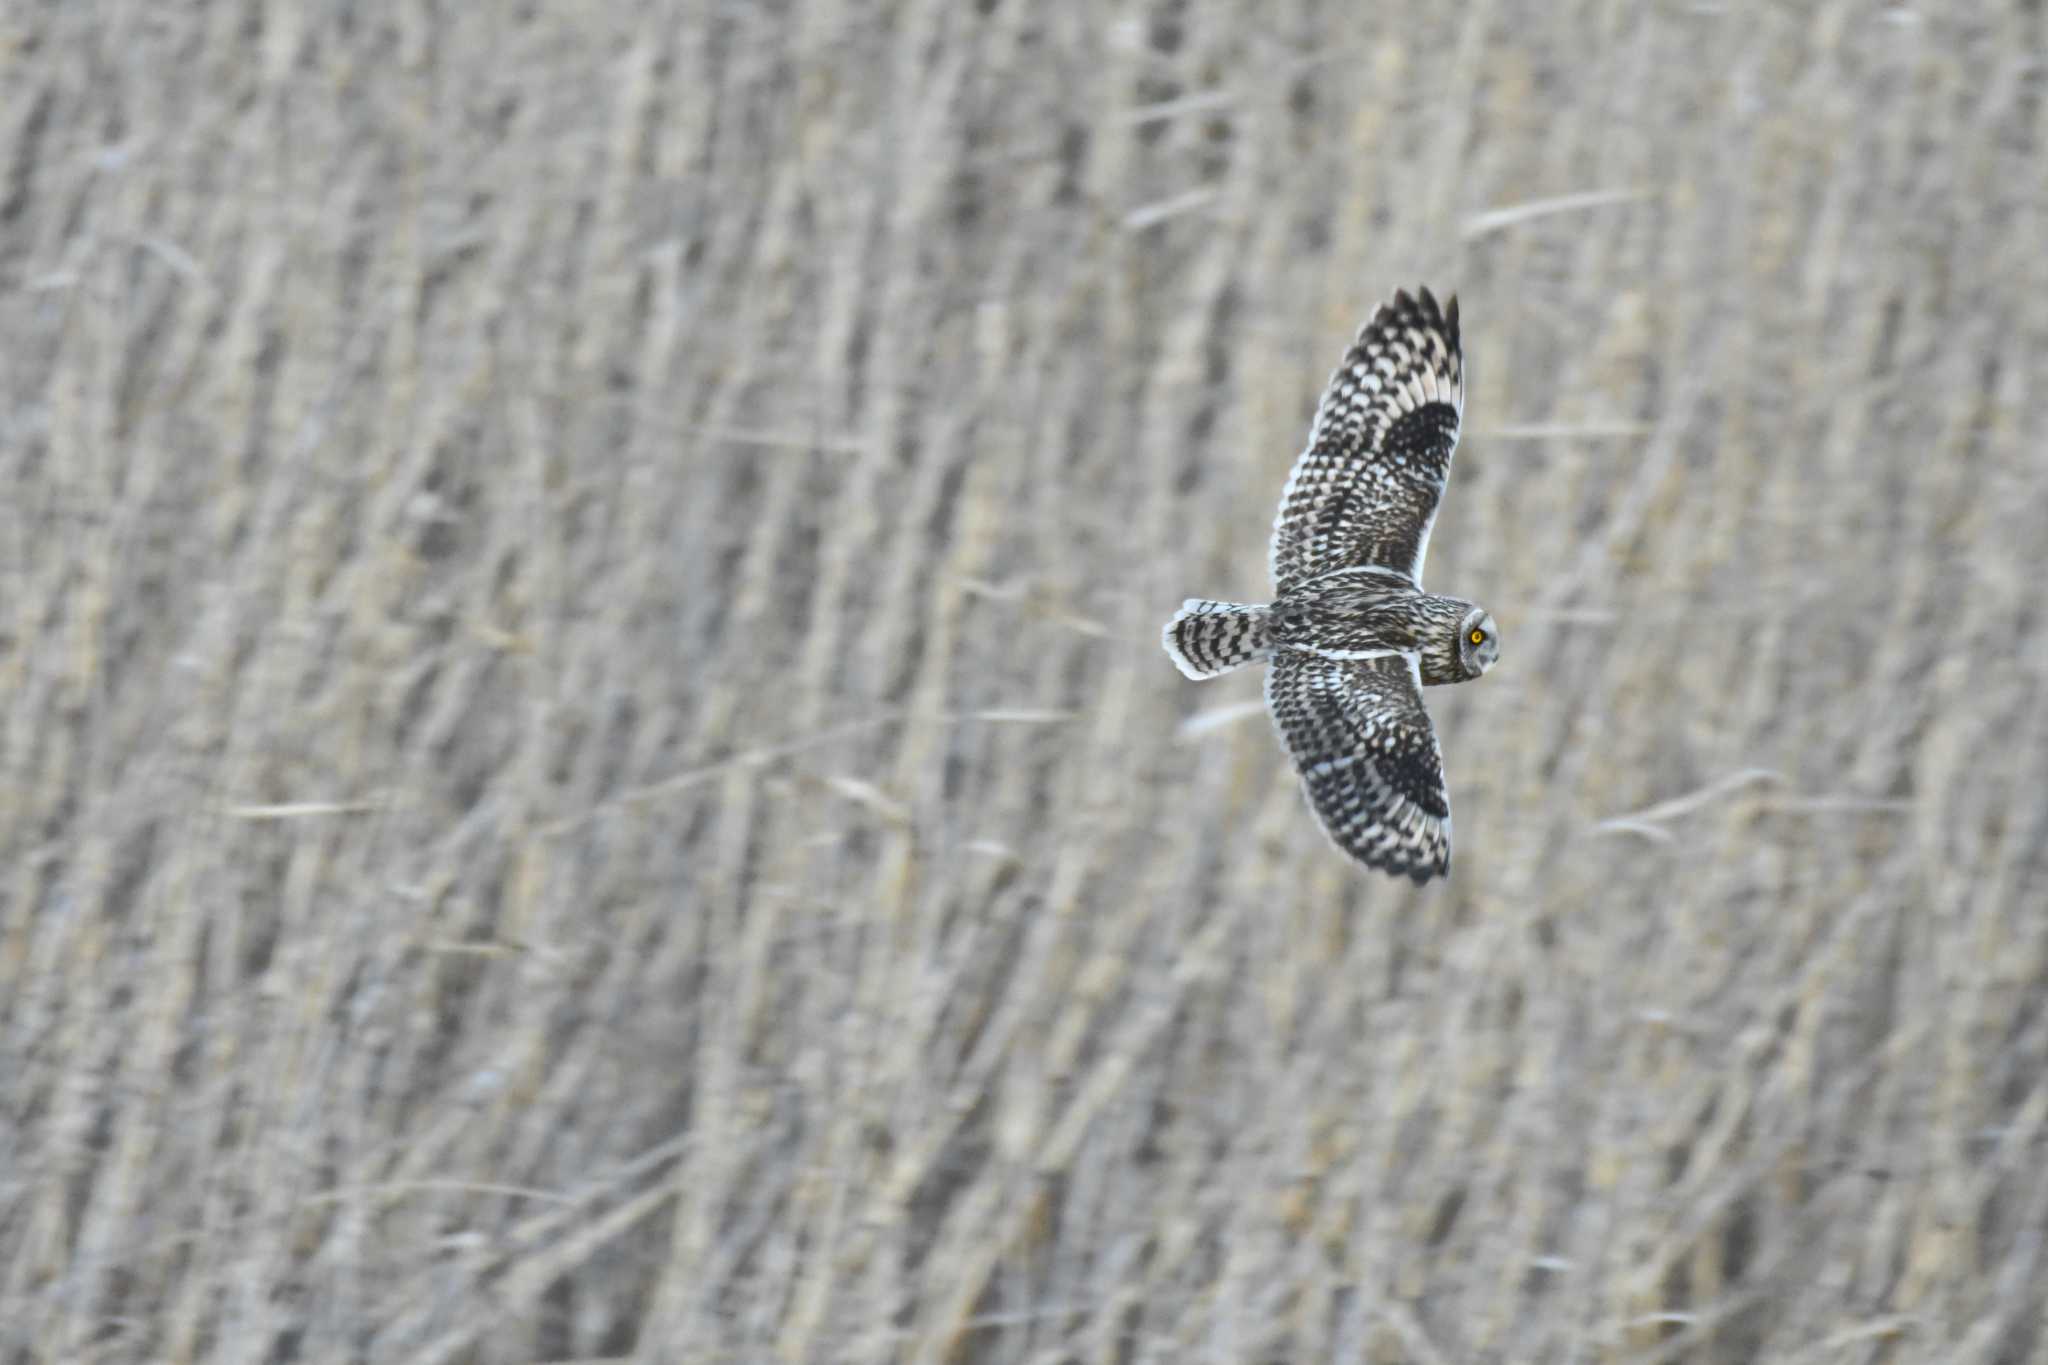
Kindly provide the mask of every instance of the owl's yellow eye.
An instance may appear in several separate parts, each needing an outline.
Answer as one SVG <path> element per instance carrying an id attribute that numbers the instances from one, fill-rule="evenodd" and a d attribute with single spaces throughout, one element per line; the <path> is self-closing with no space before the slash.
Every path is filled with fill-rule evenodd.
<path id="1" fill-rule="evenodd" d="M 1472 644 L 1477 645 L 1482 644 L 1486 638 L 1485 632 L 1481 629 L 1475 628 L 1470 632 L 1469 639 Z"/>

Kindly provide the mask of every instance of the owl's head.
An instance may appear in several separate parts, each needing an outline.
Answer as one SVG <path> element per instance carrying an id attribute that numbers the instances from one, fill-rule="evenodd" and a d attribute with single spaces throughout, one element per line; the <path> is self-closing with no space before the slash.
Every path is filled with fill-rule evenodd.
<path id="1" fill-rule="evenodd" d="M 1485 609 L 1466 599 L 1432 594 L 1419 599 L 1420 680 L 1426 687 L 1470 681 L 1483 675 L 1498 659 L 1498 641 L 1494 621 Z"/>
<path id="2" fill-rule="evenodd" d="M 1497 630 L 1490 613 L 1474 605 L 1460 620 L 1454 646 L 1460 680 L 1469 680 L 1483 675 L 1497 661 L 1499 651 Z"/>

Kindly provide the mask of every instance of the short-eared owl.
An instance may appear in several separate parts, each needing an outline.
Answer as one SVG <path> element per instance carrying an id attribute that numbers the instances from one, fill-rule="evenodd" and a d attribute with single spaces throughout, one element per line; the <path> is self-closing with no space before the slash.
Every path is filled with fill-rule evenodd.
<path id="1" fill-rule="evenodd" d="M 1277 733 L 1299 768 L 1308 802 L 1335 845 L 1365 865 L 1423 882 L 1449 871 L 1451 823 L 1440 752 L 1420 689 L 1478 678 L 1497 660 L 1497 635 L 1490 614 L 1470 601 L 1421 591 L 1422 566 L 1459 432 L 1465 390 L 1456 298 L 1443 306 L 1424 288 L 1414 298 L 1400 291 L 1363 326 L 1321 398 L 1306 449 L 1292 469 L 1276 518 L 1269 557 L 1276 598 L 1269 606 L 1189 599 L 1163 630 L 1163 646 L 1184 675 L 1202 680 L 1260 660 L 1270 662 L 1264 693 Z"/>

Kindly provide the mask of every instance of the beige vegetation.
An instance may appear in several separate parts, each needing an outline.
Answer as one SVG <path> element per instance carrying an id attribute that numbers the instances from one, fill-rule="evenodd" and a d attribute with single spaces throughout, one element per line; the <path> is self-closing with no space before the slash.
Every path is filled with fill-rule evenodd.
<path id="1" fill-rule="evenodd" d="M 2048 26 L 2038 5 L 1310 2 L 168 5 L 21 1 L 0 13 L 0 448 L 6 463 L 0 760 L 0 1359 L 30 1361 L 1544 1362 L 2048 1361 L 2048 194 Z M 1433 693 L 1458 820 L 1452 879 L 1423 891 L 1348 867 L 1315 830 L 1244 675 L 1195 687 L 1159 652 L 1158 625 L 1184 595 L 1258 596 L 1273 505 L 1328 367 L 1375 300 L 1418 282 L 1461 295 L 1473 387 L 1429 581 L 1492 607 L 1505 651 L 1483 682 Z"/>

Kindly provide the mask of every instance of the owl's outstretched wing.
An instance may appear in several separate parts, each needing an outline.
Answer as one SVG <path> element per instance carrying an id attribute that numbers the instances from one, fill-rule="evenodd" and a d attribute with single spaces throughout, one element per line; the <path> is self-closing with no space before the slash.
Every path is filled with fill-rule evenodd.
<path id="1" fill-rule="evenodd" d="M 1300 771 L 1307 800 L 1327 834 L 1341 850 L 1367 866 L 1423 882 L 1449 872 L 1451 821 L 1438 744 L 1423 702 L 1417 665 L 1411 656 L 1332 660 L 1305 651 L 1281 650 L 1273 659 L 1266 678 L 1266 700 L 1278 733 Z"/>
<path id="2" fill-rule="evenodd" d="M 1303 580 L 1343 568 L 1375 564 L 1406 575 L 1419 589 L 1430 531 L 1443 493 L 1459 431 L 1465 395 L 1456 297 L 1441 308 L 1426 287 L 1412 299 L 1404 290 L 1376 310 L 1345 355 L 1322 396 L 1307 447 L 1294 466 L 1282 496 L 1271 543 L 1270 568 L 1277 596 Z"/>

